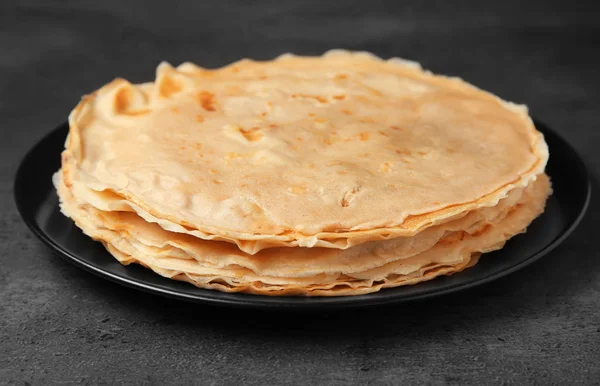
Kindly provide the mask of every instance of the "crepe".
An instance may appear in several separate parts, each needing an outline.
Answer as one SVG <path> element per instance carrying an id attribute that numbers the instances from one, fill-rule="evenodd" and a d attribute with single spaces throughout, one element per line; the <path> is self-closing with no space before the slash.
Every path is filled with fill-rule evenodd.
<path id="1" fill-rule="evenodd" d="M 327 296 L 364 294 L 388 287 L 417 283 L 445 274 L 452 274 L 474 264 L 480 253 L 500 249 L 507 239 L 525 230 L 526 226 L 542 212 L 550 189 L 548 177 L 543 175 L 526 188 L 517 203 L 499 210 L 490 218 L 473 222 L 466 231 L 450 231 L 466 224 L 463 219 L 441 226 L 443 235 L 433 246 L 407 251 L 402 245 L 389 245 L 387 260 L 371 259 L 377 255 L 366 243 L 351 249 L 361 249 L 349 257 L 347 251 L 323 248 L 276 248 L 257 255 L 245 254 L 227 243 L 195 239 L 184 241 L 169 233 L 158 226 L 146 223 L 146 227 L 155 227 L 151 232 L 139 232 L 140 225 L 134 213 L 104 213 L 84 203 L 77 203 L 60 180 L 56 180 L 62 200 L 61 208 L 86 234 L 104 243 L 108 250 L 123 264 L 139 263 L 164 276 L 187 281 L 199 287 L 217 289 L 228 292 L 248 292 L 253 294 Z M 370 259 L 372 267 L 364 269 L 363 261 Z M 325 252 L 330 259 L 318 259 L 320 252 Z M 299 254 L 303 254 L 307 264 L 303 266 Z M 377 241 L 369 244 L 390 243 L 394 241 Z M 251 260 L 262 260 L 261 267 Z M 297 269 L 289 269 L 295 262 Z M 287 267 L 279 266 L 285 260 Z"/>
<path id="2" fill-rule="evenodd" d="M 406 258 L 424 251 L 432 247 L 443 238 L 451 237 L 456 233 L 474 233 L 489 224 L 500 221 L 515 205 L 524 200 L 522 188 L 514 190 L 496 206 L 466 213 L 463 217 L 428 229 L 414 236 L 374 242 L 369 242 L 344 250 L 324 248 L 292 248 L 282 247 L 263 250 L 253 255 L 247 254 L 232 244 L 224 242 L 208 241 L 188 235 L 166 231 L 157 224 L 147 222 L 133 212 L 104 211 L 73 194 L 76 190 L 69 190 L 62 182 L 59 174 L 55 181 L 62 202 L 61 207 L 65 214 L 78 220 L 77 209 L 73 206 L 80 206 L 96 227 L 105 228 L 119 232 L 120 237 L 137 240 L 156 249 L 149 254 L 156 256 L 172 255 L 191 256 L 207 266 L 222 268 L 235 265 L 247 268 L 261 275 L 276 276 L 307 276 L 323 273 L 346 273 L 362 271 L 383 265 L 394 260 Z"/>
<path id="3" fill-rule="evenodd" d="M 122 264 L 138 263 L 167 278 L 185 281 L 201 288 L 266 295 L 333 296 L 366 294 L 386 288 L 419 283 L 443 275 L 450 275 L 474 265 L 483 253 L 501 248 L 507 240 L 524 230 L 543 210 L 552 185 L 544 170 L 549 156 L 543 136 L 535 128 L 524 106 L 512 104 L 461 80 L 425 72 L 418 64 L 397 58 L 383 60 L 368 53 L 334 50 L 316 58 L 285 54 L 272 61 L 243 60 L 212 71 L 187 62 L 175 68 L 165 62 L 158 66 L 155 82 L 135 85 L 119 78 L 82 99 L 69 117 L 69 130 L 60 170 L 53 176 L 62 211 L 86 234 L 99 242 Z"/>
<path id="4" fill-rule="evenodd" d="M 100 200 L 113 209 L 134 211 L 148 222 L 155 222 L 168 231 L 186 233 L 202 239 L 235 243 L 240 250 L 253 254 L 272 247 L 319 247 L 345 249 L 367 242 L 413 236 L 429 227 L 453 220 L 469 211 L 495 206 L 513 190 L 529 185 L 544 169 L 549 155 L 543 137 L 534 127 L 524 107 L 505 102 L 458 79 L 433 75 L 411 62 L 395 59 L 385 61 L 368 54 L 334 51 L 319 57 L 283 56 L 268 62 L 245 60 L 212 71 L 187 63 L 175 68 L 165 63 L 159 66 L 155 83 L 135 85 L 119 78 L 82 100 L 70 116 L 70 132 L 63 155 L 64 183 L 87 189 L 90 196 L 100 193 Z"/>

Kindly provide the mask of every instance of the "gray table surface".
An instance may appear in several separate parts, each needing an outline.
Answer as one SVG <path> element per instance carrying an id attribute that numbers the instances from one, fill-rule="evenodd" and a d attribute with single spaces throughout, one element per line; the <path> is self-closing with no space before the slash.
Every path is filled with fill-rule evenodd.
<path id="1" fill-rule="evenodd" d="M 506 99 L 530 105 L 531 112 L 561 133 L 581 153 L 595 181 L 600 169 L 598 110 L 600 98 L 599 60 L 600 42 L 599 8 L 593 1 L 411 2 L 347 1 L 189 2 L 129 1 L 5 1 L 0 2 L 0 342 L 0 384 L 104 383 L 109 384 L 221 383 L 260 384 L 353 383 L 392 384 L 401 383 L 456 384 L 591 384 L 600 382 L 600 259 L 597 250 L 600 202 L 594 198 L 584 222 L 568 240 L 540 262 L 506 278 L 480 288 L 436 300 L 370 310 L 289 315 L 190 305 L 145 294 L 99 279 L 54 256 L 24 227 L 12 200 L 13 177 L 22 155 L 41 137 L 62 121 L 80 97 L 119 75 L 136 82 L 152 79 L 155 66 L 163 59 L 175 64 L 189 60 L 208 66 L 223 65 L 240 57 L 269 58 L 287 51 L 313 55 L 335 47 L 370 50 L 384 56 L 402 56 L 416 60 L 434 71 L 460 76 Z"/>

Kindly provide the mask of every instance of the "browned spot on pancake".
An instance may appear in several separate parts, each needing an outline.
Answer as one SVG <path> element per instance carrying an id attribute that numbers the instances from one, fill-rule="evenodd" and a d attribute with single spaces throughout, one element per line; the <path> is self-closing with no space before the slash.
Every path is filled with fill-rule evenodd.
<path id="1" fill-rule="evenodd" d="M 396 149 L 395 152 L 400 155 L 409 155 L 412 153 L 409 150 L 405 149 Z"/>
<path id="2" fill-rule="evenodd" d="M 347 172 L 342 170 L 335 172 L 340 175 L 344 175 L 348 173 Z"/>
<path id="3" fill-rule="evenodd" d="M 258 77 L 260 78 L 258 79 L 265 80 L 267 79 L 267 76 L 263 75 Z"/>
<path id="4" fill-rule="evenodd" d="M 197 122 L 201 123 L 205 121 L 204 117 L 202 115 L 198 114 L 197 113 L 196 118 L 195 116 Z"/>
<path id="5" fill-rule="evenodd" d="M 181 110 L 177 107 L 171 107 L 171 111 L 176 114 L 178 114 L 180 111 Z"/>
<path id="6" fill-rule="evenodd" d="M 360 140 L 363 141 L 367 141 L 370 137 L 370 133 L 366 132 L 361 132 L 359 135 Z"/>
<path id="7" fill-rule="evenodd" d="M 270 123 L 269 128 L 278 128 L 279 126 L 275 124 L 271 124 Z"/>
<path id="8" fill-rule="evenodd" d="M 128 108 L 130 104 L 131 97 L 131 89 L 123 87 L 118 90 L 115 95 L 114 102 L 114 109 L 117 114 L 121 114 L 125 112 Z"/>
<path id="9" fill-rule="evenodd" d="M 267 112 L 263 112 L 259 115 L 262 117 L 266 117 L 267 116 Z"/>
<path id="10" fill-rule="evenodd" d="M 184 88 L 181 84 L 169 76 L 163 76 L 160 81 L 159 88 L 159 94 L 164 97 L 167 98 L 171 97 L 174 94 L 179 92 Z"/>
<path id="11" fill-rule="evenodd" d="M 321 96 L 310 95 L 306 94 L 292 94 L 292 98 L 296 99 L 301 98 L 309 98 L 314 99 L 321 103 L 326 103 L 328 102 L 327 99 Z"/>
<path id="12" fill-rule="evenodd" d="M 351 115 L 353 113 L 349 110 L 347 109 L 343 109 L 341 110 L 342 112 L 343 113 L 347 115 Z"/>
<path id="13" fill-rule="evenodd" d="M 356 196 L 359 192 L 360 190 L 360 186 L 357 186 L 346 192 L 342 198 L 341 202 L 341 206 L 344 207 L 348 207 L 354 200 Z"/>
<path id="14" fill-rule="evenodd" d="M 316 115 L 315 113 L 308 113 L 308 116 L 313 117 L 317 116 Z"/>
<path id="15" fill-rule="evenodd" d="M 373 123 L 376 121 L 372 118 L 368 118 L 367 116 L 367 118 L 363 118 L 359 119 L 359 122 L 364 123 Z"/>
<path id="16" fill-rule="evenodd" d="M 340 74 L 334 77 L 336 78 L 334 79 L 339 80 L 343 80 L 348 78 L 349 77 L 345 74 Z"/>
<path id="17" fill-rule="evenodd" d="M 306 190 L 307 189 L 301 186 L 293 186 L 289 188 L 288 187 L 288 191 L 295 194 L 300 194 L 305 193 Z"/>
<path id="18" fill-rule="evenodd" d="M 381 171 L 388 173 L 392 170 L 393 166 L 393 163 L 389 161 L 387 161 L 382 163 L 381 162 L 379 169 Z"/>
<path id="19" fill-rule="evenodd" d="M 214 94 L 210 92 L 206 91 L 200 91 L 197 95 L 197 99 L 201 106 L 207 111 L 215 111 L 215 105 L 216 103 Z"/>
<path id="20" fill-rule="evenodd" d="M 114 109 L 116 114 L 122 114 L 132 116 L 138 116 L 146 114 L 150 112 L 150 109 L 129 110 L 133 97 L 133 91 L 131 87 L 121 87 L 116 93 L 114 99 Z"/>
<path id="21" fill-rule="evenodd" d="M 457 152 L 458 152 L 458 146 L 455 146 L 449 145 L 445 147 L 445 149 L 448 153 L 453 154 Z"/>
<path id="22" fill-rule="evenodd" d="M 264 136 L 260 128 L 256 127 L 252 127 L 252 128 L 247 130 L 245 129 L 240 129 L 240 133 L 244 136 L 245 139 L 251 142 L 254 142 L 259 140 Z"/>
<path id="23" fill-rule="evenodd" d="M 404 131 L 404 129 L 397 126 L 393 126 L 393 125 L 389 127 L 393 130 L 401 131 Z"/>
<path id="24" fill-rule="evenodd" d="M 344 95 L 334 95 L 333 98 L 337 100 L 342 100 L 346 99 L 346 96 Z"/>
<path id="25" fill-rule="evenodd" d="M 388 135 L 387 133 L 383 131 L 379 131 L 379 134 L 386 137 L 389 137 L 389 133 Z"/>
<path id="26" fill-rule="evenodd" d="M 229 161 L 234 160 L 234 159 L 242 157 L 242 155 L 238 153 L 233 152 L 229 152 L 225 157 L 226 160 Z"/>
<path id="27" fill-rule="evenodd" d="M 330 136 L 323 139 L 323 143 L 327 145 L 333 145 L 335 142 L 335 138 L 331 136 Z"/>

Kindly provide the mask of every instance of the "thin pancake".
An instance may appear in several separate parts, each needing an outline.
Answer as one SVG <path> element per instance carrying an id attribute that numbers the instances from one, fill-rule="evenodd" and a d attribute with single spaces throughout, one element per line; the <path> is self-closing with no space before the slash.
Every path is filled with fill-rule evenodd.
<path id="1" fill-rule="evenodd" d="M 513 189 L 526 186 L 544 169 L 548 155 L 542 135 L 535 129 L 525 109 L 503 101 L 460 80 L 433 75 L 405 62 L 386 61 L 364 54 L 336 52 L 322 57 L 285 56 L 269 62 L 242 61 L 218 70 L 207 70 L 187 64 L 175 69 L 165 64 L 159 67 L 155 83 L 134 86 L 121 78 L 85 98 L 70 116 L 70 132 L 63 158 L 67 183 L 78 181 L 88 188 L 117 195 L 161 221 L 198 231 L 198 237 L 236 243 L 249 254 L 273 246 L 315 246 L 344 249 L 367 241 L 414 235 L 428 226 L 438 224 L 470 210 L 494 206 Z"/>
<path id="2" fill-rule="evenodd" d="M 377 267 L 397 259 L 406 258 L 429 249 L 441 239 L 451 237 L 453 233 L 461 232 L 474 233 L 481 228 L 499 221 L 518 201 L 522 202 L 523 190 L 515 190 L 495 207 L 479 209 L 466 214 L 461 218 L 426 230 L 413 237 L 365 243 L 346 250 L 339 250 L 324 248 L 271 248 L 252 255 L 246 254 L 230 243 L 207 241 L 190 236 L 166 231 L 156 224 L 146 222 L 132 212 L 110 212 L 99 210 L 72 195 L 58 177 L 55 182 L 61 198 L 63 212 L 76 219 L 81 216 L 76 214 L 77 206 L 99 227 L 118 232 L 119 237 L 137 240 L 141 243 L 153 248 L 148 254 L 157 256 L 174 255 L 192 256 L 206 266 L 221 268 L 233 265 L 248 268 L 257 273 L 270 276 L 307 276 L 323 273 L 345 273 L 358 272 Z"/>
<path id="3" fill-rule="evenodd" d="M 443 274 L 449 274 L 459 271 L 472 264 L 471 256 L 501 248 L 507 239 L 520 232 L 542 211 L 547 197 L 550 191 L 548 179 L 543 177 L 526 190 L 521 204 L 516 204 L 504 219 L 473 234 L 464 233 L 460 238 L 438 243 L 432 248 L 406 259 L 402 259 L 362 272 L 347 274 L 332 275 L 320 274 L 312 276 L 273 277 L 258 275 L 249 269 L 233 266 L 223 269 L 201 266 L 196 259 L 164 257 L 154 253 L 147 254 L 123 237 L 115 237 L 116 232 L 106 229 L 98 228 L 93 222 L 94 216 L 88 216 L 87 212 L 77 205 L 67 206 L 80 227 L 93 237 L 102 240 L 110 252 L 120 261 L 125 264 L 136 262 L 148 267 L 164 276 L 191 282 L 199 287 L 217 289 L 230 292 L 245 292 L 275 295 L 348 295 L 372 292 L 381 288 L 416 283 Z"/>

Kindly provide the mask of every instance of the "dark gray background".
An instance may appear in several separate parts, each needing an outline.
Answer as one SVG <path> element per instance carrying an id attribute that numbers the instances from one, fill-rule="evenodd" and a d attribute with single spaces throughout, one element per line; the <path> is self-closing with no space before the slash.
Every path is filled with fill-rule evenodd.
<path id="1" fill-rule="evenodd" d="M 159 61 L 193 61 L 206 66 L 219 66 L 242 57 L 267 59 L 288 51 L 316 55 L 330 48 L 367 49 L 383 56 L 400 56 L 414 59 L 436 72 L 460 76 L 505 98 L 530 105 L 531 112 L 565 136 L 583 156 L 595 180 L 600 170 L 598 109 L 600 93 L 600 43 L 599 8 L 594 1 L 436 1 L 390 2 L 368 1 L 213 1 L 5 1 L 0 2 L 0 278 L 0 383 L 19 384 L 81 383 L 132 384 L 197 383 L 286 384 L 325 383 L 331 384 L 362 383 L 497 384 L 590 384 L 600 382 L 600 261 L 597 251 L 599 202 L 593 198 L 589 213 L 574 235 L 540 262 L 509 277 L 477 289 L 437 300 L 371 310 L 291 315 L 216 308 L 186 304 L 147 295 L 106 282 L 57 258 L 23 226 L 12 201 L 12 181 L 21 156 L 42 136 L 65 119 L 80 97 L 119 75 L 134 81 L 150 80 Z"/>

